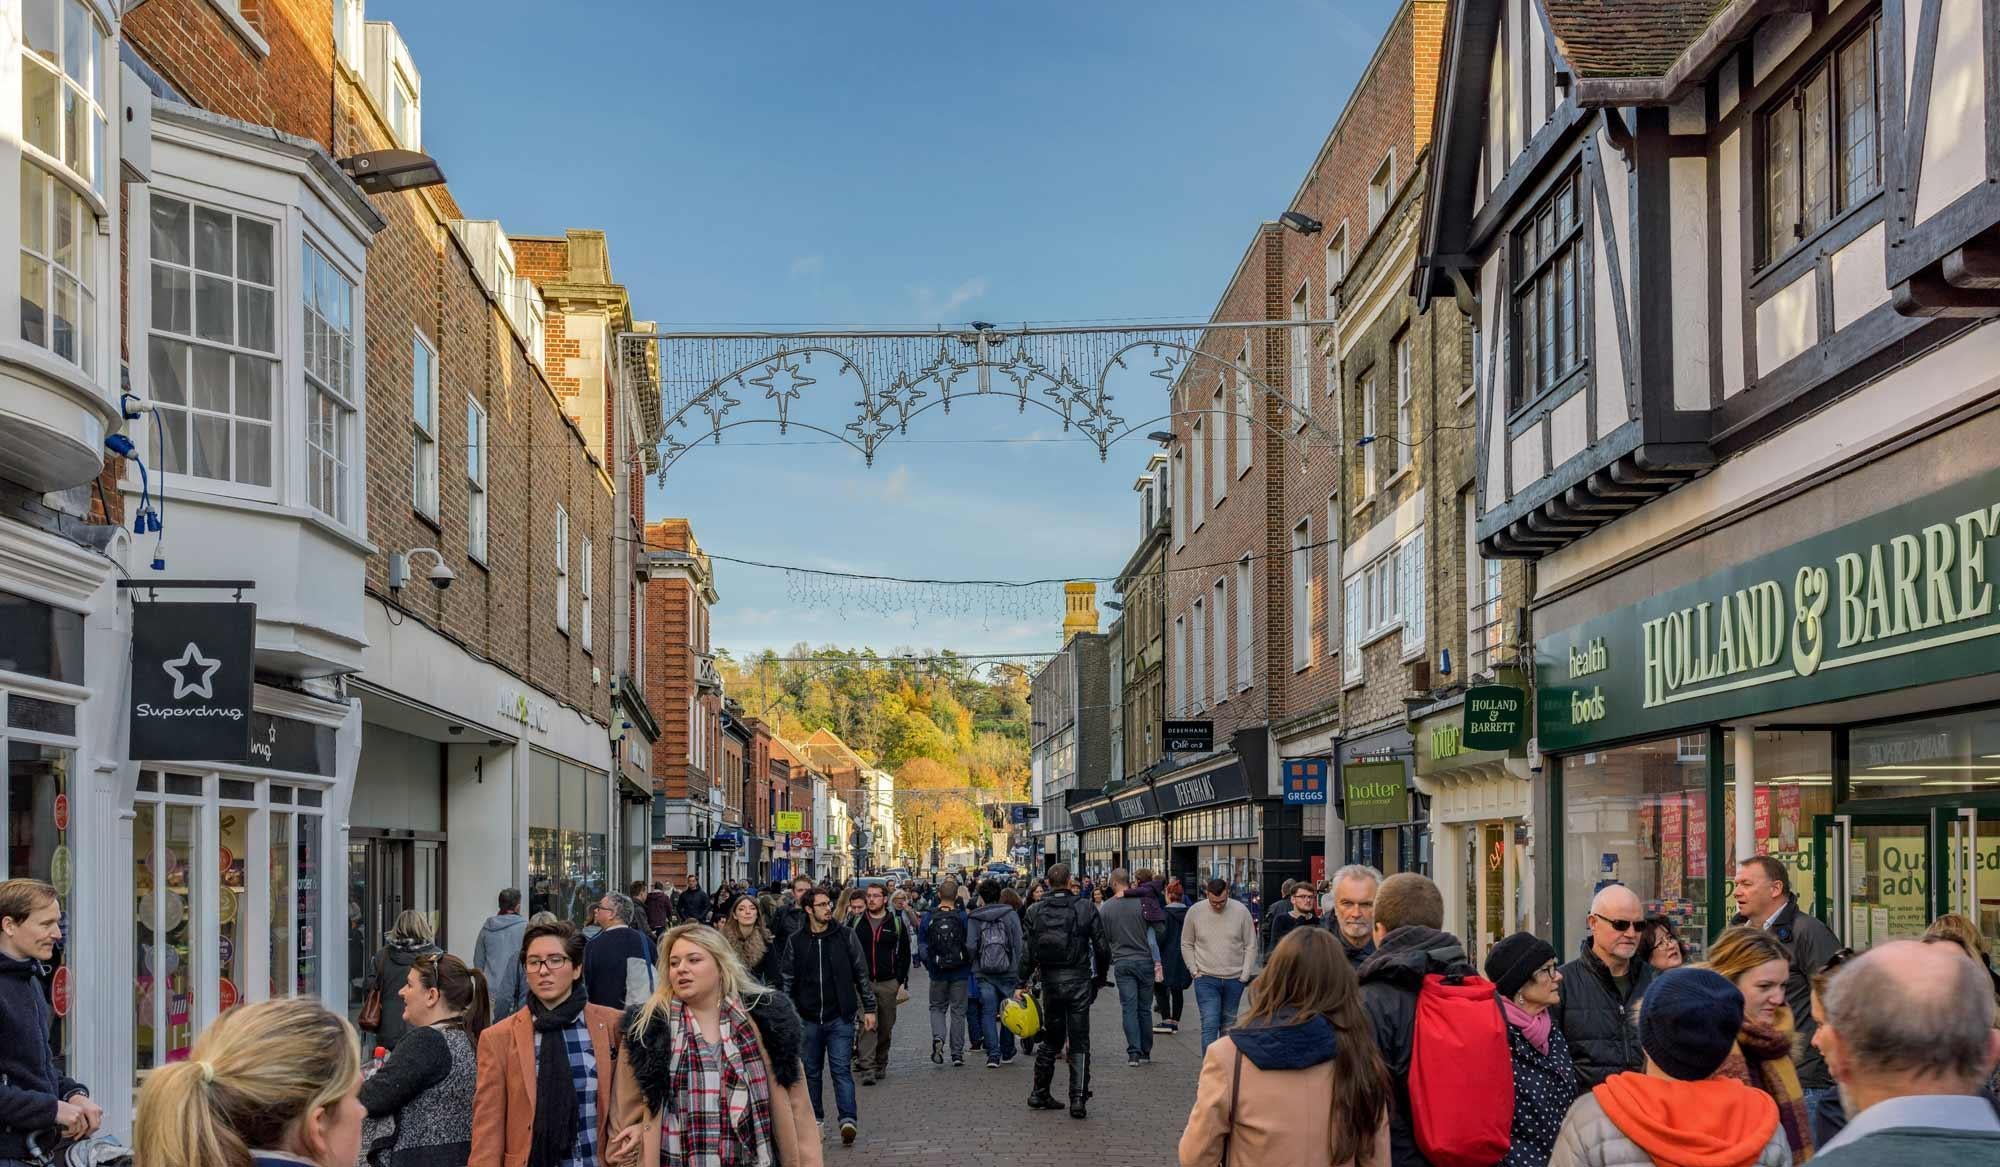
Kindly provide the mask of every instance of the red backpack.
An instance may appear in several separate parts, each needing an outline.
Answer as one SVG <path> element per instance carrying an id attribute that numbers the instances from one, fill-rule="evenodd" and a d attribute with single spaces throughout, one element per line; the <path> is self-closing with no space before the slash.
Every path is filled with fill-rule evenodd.
<path id="1" fill-rule="evenodd" d="M 1434 1167 L 1492 1167 L 1509 1153 L 1514 1102 L 1511 1057 L 1505 1025 L 1493 983 L 1476 976 L 1450 977 L 1435 973 L 1426 975 L 1416 1005 L 1408 1083 L 1412 1124 L 1418 1148 Z"/>

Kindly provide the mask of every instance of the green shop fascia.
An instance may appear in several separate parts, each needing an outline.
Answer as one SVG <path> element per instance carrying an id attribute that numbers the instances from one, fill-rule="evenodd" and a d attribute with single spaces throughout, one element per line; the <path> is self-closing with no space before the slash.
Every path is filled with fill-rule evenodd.
<path id="1" fill-rule="evenodd" d="M 1984 875 L 1991 913 L 1978 893 L 1982 873 L 2000 867 L 2000 710 L 1977 708 L 2000 697 L 2000 609 L 1994 589 L 2000 578 L 2000 472 L 1989 472 L 1924 497 L 1827 531 L 1541 638 L 1535 647 L 1535 724 L 1550 791 L 1554 914 L 1560 941 L 1575 945 L 1591 893 L 1610 881 L 1631 885 L 1648 908 L 1678 920 L 1699 945 L 1728 923 L 1738 830 L 1755 831 L 1756 851 L 1789 860 L 1801 903 L 1858 946 L 1921 929 L 1922 920 L 1949 910 L 1975 915 L 1988 933 L 2000 932 L 2000 869 Z M 1733 770 L 1746 760 L 1755 778 L 1739 783 Z"/>

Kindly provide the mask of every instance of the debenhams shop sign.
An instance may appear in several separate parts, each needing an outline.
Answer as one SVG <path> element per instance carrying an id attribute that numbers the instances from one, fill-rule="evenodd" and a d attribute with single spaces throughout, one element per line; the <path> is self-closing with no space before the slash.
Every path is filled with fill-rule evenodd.
<path id="1" fill-rule="evenodd" d="M 1536 645 L 1539 748 L 1560 751 L 1765 712 L 2000 670 L 2000 618 L 1993 595 L 2000 564 L 2000 471 L 1827 533 L 1549 637 Z"/>

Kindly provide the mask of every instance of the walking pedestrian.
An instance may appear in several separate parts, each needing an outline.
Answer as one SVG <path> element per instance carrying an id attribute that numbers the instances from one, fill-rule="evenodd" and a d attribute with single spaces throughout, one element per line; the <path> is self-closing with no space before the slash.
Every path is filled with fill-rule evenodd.
<path id="1" fill-rule="evenodd" d="M 1120 1001 L 1128 1068 L 1151 1063 L 1153 1033 L 1147 1018 L 1153 987 L 1162 972 L 1156 936 L 1144 919 L 1144 904 L 1135 893 L 1125 868 L 1114 868 L 1109 875 L 1111 897 L 1097 910 L 1110 951 L 1111 969 Z"/>
<path id="2" fill-rule="evenodd" d="M 858 1116 L 851 1066 L 857 1022 L 864 1033 L 876 1026 L 878 1002 L 868 974 L 860 936 L 854 930 L 834 923 L 832 894 L 817 886 L 806 893 L 808 927 L 789 938 L 779 957 L 780 988 L 793 1002 L 803 1022 L 805 1075 L 816 1121 L 825 1122 L 822 1073 L 830 1061 L 840 1133 L 844 1144 L 851 1145 L 858 1134 Z"/>
<path id="3" fill-rule="evenodd" d="M 625 1016 L 625 1041 L 629 1053 L 614 1072 L 618 1132 L 606 1160 L 615 1164 L 635 1162 L 643 1167 L 698 1167 L 770 1164 L 779 1167 L 819 1167 L 822 1161 L 819 1132 L 803 1082 L 803 1024 L 786 996 L 757 982 L 736 956 L 737 947 L 718 930 L 686 923 L 663 935 L 655 993 Z M 754 898 L 740 895 L 734 903 L 755 906 Z"/>
<path id="4" fill-rule="evenodd" d="M 889 906 L 887 889 L 880 883 L 869 886 L 864 893 L 864 913 L 854 926 L 861 941 L 868 974 L 877 1000 L 877 1024 L 862 1038 L 860 1059 L 864 1072 L 860 1085 L 870 1086 L 887 1076 L 890 1046 L 899 1006 L 907 996 L 907 985 L 912 959 L 912 937 L 902 914 Z"/>
<path id="5" fill-rule="evenodd" d="M 1550 944 L 1526 931 L 1503 938 L 1489 950 L 1483 971 L 1493 984 L 1507 1025 L 1514 1100 L 1509 1149 L 1497 1167 L 1547 1167 L 1565 1115 L 1578 1093 L 1580 1082 L 1561 1031 L 1555 1027 L 1549 1009 L 1559 1000 L 1562 980 L 1556 952 Z"/>
<path id="6" fill-rule="evenodd" d="M 1180 1167 L 1207 1167 L 1218 1162 L 1385 1167 L 1389 1162 L 1389 1075 L 1371 1039 L 1354 972 L 1335 938 L 1323 929 L 1295 929 L 1275 946 L 1240 1022 L 1205 1052 L 1195 1100 L 1177 1149 Z"/>
<path id="7" fill-rule="evenodd" d="M 770 928 L 776 941 L 784 942 L 797 932 L 806 929 L 809 914 L 804 906 L 805 895 L 816 886 L 808 876 L 798 876 L 793 879 L 790 886 L 791 893 L 790 898 L 781 904 L 775 912 Z"/>
<path id="8" fill-rule="evenodd" d="M 492 1017 L 503 1017 L 522 1007 L 525 992 L 521 967 L 522 936 L 529 922 L 520 915 L 521 893 L 518 888 L 505 888 L 497 895 L 497 913 L 487 918 L 475 942 L 473 964 L 483 975 L 489 992 Z"/>
<path id="9" fill-rule="evenodd" d="M 1155 1010 L 1159 1017 L 1153 1028 L 1156 1033 L 1177 1033 L 1183 1010 L 1185 990 L 1192 985 L 1192 975 L 1181 950 L 1181 939 L 1189 907 L 1183 900 L 1183 888 L 1178 878 L 1167 881 L 1163 895 L 1163 927 L 1160 937 L 1162 964 L 1162 978 L 1154 986 Z"/>
<path id="10" fill-rule="evenodd" d="M 1270 949 L 1274 950 L 1288 932 L 1297 927 L 1320 927 L 1321 923 L 1317 896 L 1310 883 L 1301 881 L 1295 885 L 1289 895 L 1289 910 L 1273 914 L 1270 924 Z"/>
<path id="11" fill-rule="evenodd" d="M 0 1084 L 0 1164 L 31 1162 L 30 1138 L 50 1150 L 59 1139 L 81 1139 L 98 1132 L 104 1115 L 84 1084 L 64 1074 L 51 1046 L 53 1012 L 39 981 L 47 977 L 56 944 L 62 940 L 62 909 L 55 886 L 40 880 L 17 878 L 0 883 Z"/>
<path id="12" fill-rule="evenodd" d="M 584 959 L 584 984 L 590 1003 L 623 1012 L 627 1007 L 645 1001 L 654 990 L 654 946 L 650 938 L 635 926 L 639 922 L 639 910 L 632 898 L 622 893 L 606 892 L 593 907 L 593 917 L 602 930 L 587 942 Z"/>
<path id="13" fill-rule="evenodd" d="M 1670 917 L 1662 914 L 1648 914 L 1642 920 L 1640 942 L 1632 959 L 1649 965 L 1659 973 L 1686 964 L 1686 953 L 1677 929 Z"/>
<path id="14" fill-rule="evenodd" d="M 1719 1073 L 1766 1092 L 1775 1102 L 1794 1165 L 1812 1159 L 1814 1146 L 1811 1113 L 1803 1094 L 1794 1060 L 1796 1046 L 1802 1043 L 1784 993 L 1790 969 L 1789 954 L 1773 935 L 1761 929 L 1739 925 L 1726 929 L 1710 948 L 1705 966 L 1729 980 L 1744 998 L 1744 1017 L 1738 1039 Z"/>
<path id="15" fill-rule="evenodd" d="M 969 982 L 968 1019 L 968 1034 L 983 1039 L 981 1017 L 986 1012 L 976 974 Z M 999 900 L 1015 914 L 1018 934 L 1025 938 L 1027 901 L 1023 897 L 1023 892 L 1010 885 L 1002 885 Z M 1012 1031 L 1001 1028 L 1000 1033 L 1003 1051 L 1003 1062 L 1011 1062 L 1017 1047 L 1019 1054 L 1032 1058 L 1036 1041 L 1034 1037 L 1015 1037 Z M 1006 974 L 1009 984 L 1018 989 L 1018 958 L 1013 968 Z M 998 1003 L 996 1002 L 995 1021 L 998 1025 Z"/>
<path id="16" fill-rule="evenodd" d="M 1971 1167 L 2000 1166 L 2000 1119 L 1983 1091 L 2000 1053 L 2000 1035 L 1994 1031 L 1995 1006 L 1985 972 L 1952 946 L 1899 941 L 1884 944 L 1842 964 L 1839 975 L 1824 982 L 1822 1022 L 1814 1038 L 1848 1106 L 1848 1124 L 1825 1142 L 1815 1161 L 1822 1167 L 1922 1167 L 1935 1164 Z"/>
<path id="17" fill-rule="evenodd" d="M 1557 1025 L 1562 1028 L 1585 1087 L 1593 1087 L 1615 1073 L 1640 1070 L 1645 1062 L 1632 1009 L 1658 974 L 1650 964 L 1635 960 L 1643 917 L 1639 897 L 1623 884 L 1611 884 L 1596 892 L 1586 919 L 1587 931 L 1577 958 L 1561 967 L 1566 991 L 1554 1011 Z"/>
<path id="18" fill-rule="evenodd" d="M 406 984 L 400 989 L 409 1030 L 382 1066 L 362 1084 L 358 1097 L 367 1113 L 361 1148 L 370 1167 L 426 1167 L 463 1163 L 470 1157 L 477 1070 L 477 1041 L 490 1020 L 491 1001 L 484 975 L 454 955 L 421 956 L 411 968 Z"/>
<path id="19" fill-rule="evenodd" d="M 585 942 L 581 932 L 565 920 L 547 924 L 530 924 L 523 938 L 523 964 L 528 994 L 525 1008 L 488 1026 L 479 1037 L 470 1167 L 598 1167 L 613 1135 L 611 1107 L 605 1097 L 620 1043 L 621 1016 L 616 1010 L 590 1004 L 582 983 Z"/>
<path id="20" fill-rule="evenodd" d="M 967 972 L 973 965 L 970 918 L 958 904 L 958 885 L 948 876 L 939 885 L 936 903 L 918 922 L 916 958 L 929 973 L 928 1008 L 931 1036 L 930 1061 L 936 1065 L 944 1064 L 947 1041 L 953 1066 L 963 1066 L 966 1041 Z"/>
<path id="21" fill-rule="evenodd" d="M 136 1167 L 355 1167 L 365 1110 L 357 1097 L 361 1076 L 356 1032 L 344 1019 L 310 998 L 289 997 L 243 1005 L 223 1012 L 196 1040 L 186 1058 L 153 1068 L 139 1092 L 132 1133 Z"/>
<path id="22" fill-rule="evenodd" d="M 1033 1088 L 1026 1104 L 1033 1109 L 1051 1110 L 1063 1108 L 1050 1094 L 1057 1053 L 1067 1049 L 1069 1114 L 1076 1119 L 1085 1119 L 1090 1092 L 1090 1007 L 1109 964 L 1109 953 L 1094 906 L 1070 887 L 1068 866 L 1058 862 L 1048 868 L 1049 894 L 1028 909 L 1017 997 L 1028 992 L 1028 983 L 1038 983 L 1043 1031 L 1035 1062 Z"/>
<path id="23" fill-rule="evenodd" d="M 1825 924 L 1799 908 L 1787 865 L 1768 855 L 1753 855 L 1738 865 L 1733 895 L 1739 913 L 1730 923 L 1761 928 L 1773 935 L 1785 948 L 1791 961 L 1784 992 L 1801 1039 L 1795 1058 L 1799 1080 L 1809 1110 L 1816 1108 L 1821 1099 L 1834 1092 L 1834 1084 L 1821 1055 L 1810 1042 L 1816 1027 L 1810 1015 L 1811 981 L 1841 944 Z"/>
<path id="24" fill-rule="evenodd" d="M 656 881 L 645 895 L 643 900 L 647 927 L 656 940 L 672 923 L 674 914 L 673 900 L 666 891 L 662 883 Z"/>
<path id="25" fill-rule="evenodd" d="M 676 916 L 682 923 L 708 923 L 710 909 L 709 896 L 701 888 L 698 882 L 686 875 L 680 877 L 680 893 L 676 902 Z"/>
<path id="26" fill-rule="evenodd" d="M 1725 979 L 1709 969 L 1683 967 L 1649 981 L 1638 1016 L 1645 1072 L 1616 1071 L 1575 1102 L 1565 1119 L 1549 1167 L 1656 1167 L 1660 1164 L 1700 1164 L 1706 1167 L 1789 1167 L 1791 1158 L 1770 1096 L 1717 1073 L 1733 1048 L 1742 1022 L 1742 995 Z"/>
<path id="27" fill-rule="evenodd" d="M 398 915 L 374 961 L 367 986 L 369 992 L 380 993 L 380 1020 L 374 1030 L 375 1043 L 392 1050 L 408 1028 L 403 1016 L 403 1003 L 398 991 L 407 980 L 409 970 L 418 958 L 443 952 L 435 943 L 433 926 L 426 914 L 408 908 Z"/>
<path id="28" fill-rule="evenodd" d="M 970 915 L 968 932 L 971 942 L 971 992 L 978 1002 L 977 1018 L 981 1029 L 981 1042 L 989 1069 L 1012 1062 L 1016 1056 L 1016 1035 L 999 1023 L 1000 1006 L 1015 993 L 1019 980 L 1018 971 L 1024 956 L 1025 934 L 1021 916 L 1006 901 L 1007 893 L 990 877 L 979 884 L 981 906 Z"/>
<path id="29" fill-rule="evenodd" d="M 1375 951 L 1375 934 L 1376 898 L 1383 879 L 1380 872 L 1371 866 L 1355 864 L 1338 869 L 1331 882 L 1330 898 L 1332 906 L 1326 918 L 1327 927 L 1337 933 L 1350 962 L 1358 969 Z"/>
<path id="30" fill-rule="evenodd" d="M 765 926 L 757 901 L 747 895 L 740 895 L 727 906 L 717 929 L 751 978 L 759 984 L 774 985 L 779 979 L 776 966 L 778 948 L 775 937 Z"/>
<path id="31" fill-rule="evenodd" d="M 1258 953 L 1256 926 L 1246 905 L 1231 896 L 1228 881 L 1211 877 L 1205 888 L 1205 905 L 1189 909 L 1184 919 L 1180 942 L 1181 955 L 1192 974 L 1195 997 L 1201 1017 L 1201 1051 L 1205 1051 L 1233 1023 L 1243 991 L 1255 973 Z"/>
<path id="32" fill-rule="evenodd" d="M 1400 873 L 1383 880 L 1372 902 L 1376 951 L 1358 969 L 1363 1009 L 1368 1015 L 1374 1039 L 1392 1079 L 1392 1107 L 1390 1119 L 1390 1162 L 1396 1167 L 1430 1167 L 1415 1142 L 1409 1083 L 1418 995 L 1427 975 L 1463 976 L 1475 973 L 1457 937 L 1443 931 L 1443 898 L 1435 883 L 1418 873 Z"/>

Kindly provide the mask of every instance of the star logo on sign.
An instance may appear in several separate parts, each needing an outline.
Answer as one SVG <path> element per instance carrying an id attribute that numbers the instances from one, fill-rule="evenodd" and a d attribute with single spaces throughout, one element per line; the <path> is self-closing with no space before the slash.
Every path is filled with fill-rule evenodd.
<path id="1" fill-rule="evenodd" d="M 213 701 L 212 678 L 221 666 L 221 661 L 204 657 L 196 644 L 189 642 L 180 658 L 163 663 L 163 670 L 175 680 L 173 699 L 178 700 L 190 695 Z M 189 680 L 190 674 L 199 674 L 197 679 Z"/>

